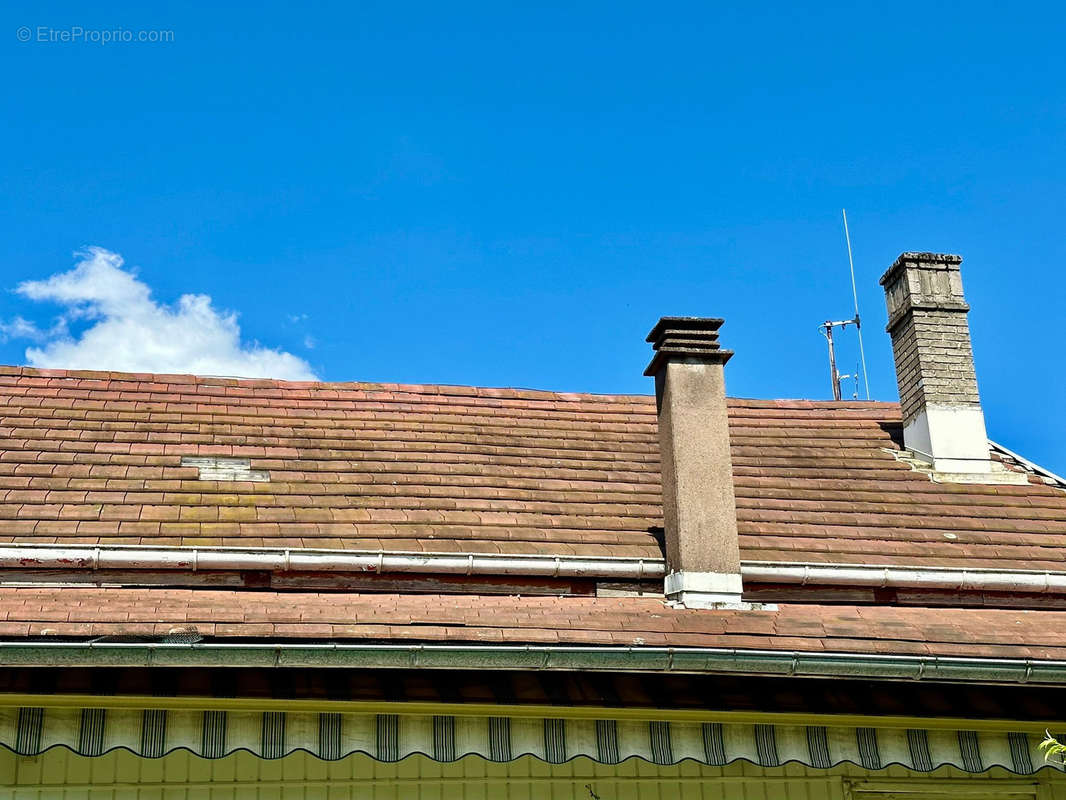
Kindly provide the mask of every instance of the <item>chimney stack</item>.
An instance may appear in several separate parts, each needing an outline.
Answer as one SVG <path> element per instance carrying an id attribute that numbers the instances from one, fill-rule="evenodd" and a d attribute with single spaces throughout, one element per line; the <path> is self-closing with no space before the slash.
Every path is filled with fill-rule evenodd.
<path id="1" fill-rule="evenodd" d="M 964 300 L 960 269 L 962 259 L 959 255 L 909 252 L 902 253 L 879 280 L 885 290 L 888 313 L 887 331 L 891 334 L 904 428 L 904 445 L 919 459 L 930 463 L 935 472 L 976 475 L 997 470 L 990 458 L 985 424 L 979 397 L 967 318 L 969 307 Z"/>
<path id="2" fill-rule="evenodd" d="M 740 607 L 742 588 L 734 490 L 723 369 L 733 352 L 720 349 L 717 332 L 724 320 L 687 317 L 662 317 L 647 337 L 656 352 L 644 374 L 655 378 L 662 471 L 667 573 L 664 590 L 668 598 L 690 607 Z"/>

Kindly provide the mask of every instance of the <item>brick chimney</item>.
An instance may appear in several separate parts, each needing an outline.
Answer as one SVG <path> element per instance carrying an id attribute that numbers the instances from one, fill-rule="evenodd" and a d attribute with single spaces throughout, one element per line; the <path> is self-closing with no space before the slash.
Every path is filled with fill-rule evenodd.
<path id="1" fill-rule="evenodd" d="M 901 254 L 879 281 L 885 290 L 888 313 L 887 331 L 891 334 L 903 419 L 905 447 L 939 473 L 973 474 L 990 473 L 998 467 L 990 460 L 988 440 L 977 385 L 967 318 L 969 307 L 964 300 L 960 269 L 962 259 L 959 255 L 907 252 Z"/>
<path id="2" fill-rule="evenodd" d="M 662 317 L 647 337 L 656 352 L 644 374 L 655 378 L 662 471 L 667 573 L 664 590 L 668 598 L 692 607 L 740 606 L 742 588 L 734 490 L 723 369 L 733 352 L 720 349 L 717 332 L 724 320 L 686 317 Z"/>

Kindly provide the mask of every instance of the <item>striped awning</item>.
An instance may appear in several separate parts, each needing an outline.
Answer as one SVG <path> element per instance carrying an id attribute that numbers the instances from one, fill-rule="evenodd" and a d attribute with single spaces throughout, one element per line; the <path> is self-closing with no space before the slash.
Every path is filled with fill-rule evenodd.
<path id="1" fill-rule="evenodd" d="M 381 761 L 397 761 L 417 752 L 444 763 L 472 754 L 503 763 L 527 754 L 553 764 L 581 756 L 609 764 L 637 757 L 663 766 L 691 759 L 709 765 L 723 765 L 743 759 L 768 768 L 793 762 L 824 769 L 848 762 L 873 770 L 897 764 L 922 773 L 949 764 L 970 773 L 982 773 L 996 766 L 1027 775 L 1046 765 L 1036 746 L 1042 737 L 1032 732 L 953 730 L 892 727 L 865 727 L 632 720 L 271 711 L 0 707 L 0 743 L 22 755 L 35 755 L 60 745 L 86 756 L 98 756 L 120 747 L 147 758 L 156 758 L 182 748 L 205 758 L 217 758 L 244 749 L 264 759 L 276 759 L 301 749 L 328 761 L 359 752 Z"/>

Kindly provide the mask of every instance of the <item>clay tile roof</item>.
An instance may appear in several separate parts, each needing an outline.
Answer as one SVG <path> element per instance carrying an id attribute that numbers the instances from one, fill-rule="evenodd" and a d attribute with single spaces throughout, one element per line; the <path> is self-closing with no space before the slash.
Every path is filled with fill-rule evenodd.
<path id="1" fill-rule="evenodd" d="M 662 557 L 657 533 L 662 525 L 658 451 L 654 398 L 443 386 L 292 382 L 0 367 L 0 543 L 53 543 L 260 546 L 423 551 Z M 729 401 L 742 557 L 748 560 L 1063 569 L 1066 558 L 1066 491 L 1035 481 L 1023 486 L 938 485 L 895 458 L 901 437 L 897 404 L 738 400 Z M 240 459 L 270 480 L 201 480 L 197 466 L 183 466 L 182 457 Z"/>
<path id="2" fill-rule="evenodd" d="M 461 595 L 339 594 L 191 589 L 113 589 L 70 587 L 0 587 L 0 638 L 164 636 L 175 631 L 194 632 L 213 640 L 242 639 L 541 644 L 735 648 L 745 650 L 1046 659 L 1066 659 L 1066 612 L 970 609 L 867 606 L 783 605 L 771 611 L 695 610 L 670 608 L 654 598 L 524 597 Z"/>

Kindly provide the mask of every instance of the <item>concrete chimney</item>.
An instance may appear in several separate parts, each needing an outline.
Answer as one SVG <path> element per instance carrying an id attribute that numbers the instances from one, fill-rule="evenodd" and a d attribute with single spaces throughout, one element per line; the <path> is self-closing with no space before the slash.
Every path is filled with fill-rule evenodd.
<path id="1" fill-rule="evenodd" d="M 964 300 L 959 255 L 907 252 L 901 254 L 879 281 L 885 290 L 888 313 L 887 331 L 891 334 L 904 427 L 904 444 L 918 459 L 928 462 L 936 473 L 988 474 L 999 467 L 990 460 L 988 439 L 979 397 L 967 318 L 969 307 Z"/>
<path id="2" fill-rule="evenodd" d="M 667 573 L 664 590 L 668 598 L 690 607 L 735 607 L 741 605 L 742 588 L 734 490 L 723 369 L 733 352 L 720 349 L 717 332 L 724 320 L 686 317 L 663 317 L 647 337 L 656 352 L 644 374 L 655 378 L 662 471 Z"/>

